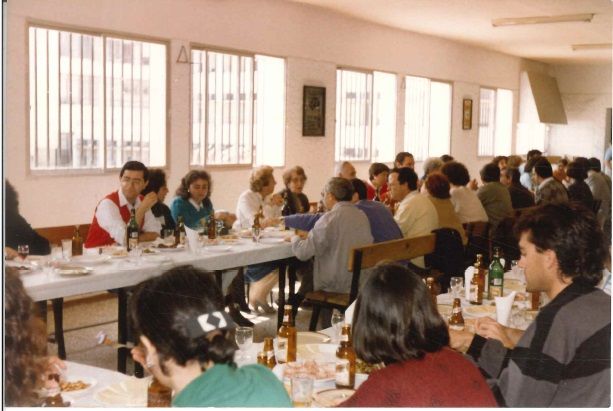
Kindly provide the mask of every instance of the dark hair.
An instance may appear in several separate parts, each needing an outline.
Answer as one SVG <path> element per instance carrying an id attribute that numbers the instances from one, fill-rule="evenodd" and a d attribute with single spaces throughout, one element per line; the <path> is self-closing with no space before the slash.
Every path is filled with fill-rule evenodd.
<path id="1" fill-rule="evenodd" d="M 149 193 L 149 192 L 153 192 L 157 194 L 161 188 L 167 185 L 165 172 L 161 169 L 149 169 L 149 176 L 148 183 L 144 190 L 141 193 L 141 195 L 145 195 Z"/>
<path id="2" fill-rule="evenodd" d="M 512 181 L 513 184 L 520 184 L 520 173 L 518 168 L 509 167 L 504 170 L 504 173 L 508 179 Z"/>
<path id="3" fill-rule="evenodd" d="M 149 172 L 147 167 L 142 163 L 138 161 L 127 161 L 123 166 L 120 172 L 120 178 L 123 177 L 125 171 L 129 170 L 134 171 L 142 171 L 143 173 L 143 177 L 144 181 L 148 181 L 149 177 Z"/>
<path id="4" fill-rule="evenodd" d="M 541 151 L 536 149 L 532 149 L 527 152 L 527 157 L 526 155 L 527 161 L 531 159 L 531 158 L 543 156 Z"/>
<path id="5" fill-rule="evenodd" d="M 509 159 L 508 158 L 507 156 L 497 156 L 493 158 L 492 163 L 498 166 L 499 162 L 504 160 L 505 162 Z"/>
<path id="6" fill-rule="evenodd" d="M 466 167 L 461 163 L 453 161 L 443 165 L 440 171 L 447 177 L 450 183 L 456 186 L 464 186 L 469 183 L 470 179 L 469 173 Z"/>
<path id="7" fill-rule="evenodd" d="M 514 227 L 515 235 L 519 238 L 522 233 L 527 232 L 529 236 L 529 241 L 534 244 L 538 252 L 553 250 L 556 255 L 561 273 L 565 276 L 572 278 L 573 282 L 591 286 L 597 285 L 601 279 L 604 261 L 608 254 L 607 248 L 602 230 L 596 220 L 594 213 L 577 204 L 547 204 L 522 215 Z"/>
<path id="8" fill-rule="evenodd" d="M 568 166 L 569 162 L 567 158 L 565 157 L 558 159 L 557 165 L 559 166 L 561 165 L 565 167 Z"/>
<path id="9" fill-rule="evenodd" d="M 233 357 L 235 350 L 234 343 L 228 339 L 228 330 L 221 330 L 211 338 L 203 337 L 194 337 L 189 333 L 188 321 L 203 314 L 224 310 L 223 295 L 212 274 L 197 269 L 190 265 L 185 265 L 168 270 L 160 276 L 145 281 L 139 284 L 130 301 L 130 313 L 137 334 L 146 336 L 157 349 L 162 371 L 166 373 L 164 362 L 172 358 L 179 366 L 185 366 L 188 361 L 197 360 L 202 366 L 209 361 L 218 364 L 227 364 L 234 366 Z"/>
<path id="10" fill-rule="evenodd" d="M 401 164 L 404 162 L 405 158 L 409 157 L 413 158 L 413 156 L 411 153 L 407 152 L 400 152 L 396 155 L 395 160 L 395 164 Z"/>
<path id="11" fill-rule="evenodd" d="M 451 155 L 445 154 L 440 156 L 440 160 L 444 163 L 450 162 L 455 160 L 454 159 Z"/>
<path id="12" fill-rule="evenodd" d="M 589 163 L 589 170 L 600 172 L 601 170 L 601 163 L 599 159 L 594 157 L 592 157 L 588 159 Z"/>
<path id="13" fill-rule="evenodd" d="M 552 167 L 549 161 L 544 157 L 539 157 L 536 161 L 534 165 L 534 171 L 536 175 L 542 178 L 548 178 L 553 176 L 553 172 Z"/>
<path id="14" fill-rule="evenodd" d="M 7 180 L 5 180 L 5 216 L 9 216 L 12 218 L 19 214 L 19 207 L 18 194 L 12 184 Z"/>
<path id="15" fill-rule="evenodd" d="M 388 172 L 388 174 L 390 170 L 388 166 L 382 163 L 372 163 L 369 168 L 369 180 L 373 181 L 373 178 L 380 174 L 384 172 Z"/>
<path id="16" fill-rule="evenodd" d="M 203 170 L 191 170 L 182 178 L 179 186 L 176 191 L 176 195 L 179 196 L 185 200 L 188 200 L 190 196 L 189 190 L 189 186 L 200 178 L 208 182 L 208 190 L 207 195 L 203 202 L 210 202 L 210 198 L 212 191 L 212 181 L 210 175 L 207 171 Z"/>
<path id="17" fill-rule="evenodd" d="M 388 364 L 422 357 L 428 352 L 437 352 L 449 344 L 449 336 L 445 322 L 438 313 L 421 278 L 405 267 L 397 264 L 382 264 L 377 267 L 361 289 L 356 303 L 353 321 L 353 343 L 357 356 L 367 363 L 383 363 Z"/>
<path id="18" fill-rule="evenodd" d="M 450 198 L 450 187 L 449 182 L 446 176 L 439 172 L 429 174 L 425 182 L 426 188 L 430 195 L 436 198 L 443 199 Z"/>
<path id="19" fill-rule="evenodd" d="M 417 189 L 417 182 L 418 178 L 417 175 L 413 169 L 406 167 L 401 168 L 395 168 L 390 171 L 390 173 L 398 173 L 398 181 L 400 185 L 407 184 L 409 189 L 413 191 Z"/>
<path id="20" fill-rule="evenodd" d="M 39 404 L 36 389 L 40 387 L 42 381 L 40 379 L 44 371 L 44 366 L 46 350 L 46 329 L 41 319 L 34 315 L 32 301 L 26 292 L 15 268 L 7 267 L 5 273 L 4 324 L 5 392 L 5 406 L 34 406 Z"/>
<path id="21" fill-rule="evenodd" d="M 354 193 L 357 193 L 358 195 L 359 200 L 366 200 L 367 198 L 367 189 L 366 185 L 361 179 L 355 178 L 351 180 L 350 181 L 354 189 Z"/>
<path id="22" fill-rule="evenodd" d="M 567 166 L 566 170 L 566 174 L 571 178 L 581 181 L 585 180 L 587 177 L 587 169 L 584 168 L 581 163 L 576 161 L 571 161 Z"/>
<path id="23" fill-rule="evenodd" d="M 331 193 L 337 201 L 351 201 L 353 194 L 354 190 L 352 185 L 350 181 L 344 178 L 340 177 L 331 177 L 326 184 L 324 189 L 324 193 Z"/>
<path id="24" fill-rule="evenodd" d="M 285 185 L 287 189 L 291 181 L 292 175 L 294 173 L 299 176 L 303 177 L 306 182 L 307 178 L 307 177 L 304 170 L 301 166 L 296 166 L 289 169 L 284 172 L 282 177 L 283 179 L 284 185 Z"/>
<path id="25" fill-rule="evenodd" d="M 540 157 L 541 156 L 537 156 L 529 159 L 525 164 L 524 168 L 524 172 L 529 173 L 531 173 L 536 163 Z"/>
<path id="26" fill-rule="evenodd" d="M 484 183 L 495 182 L 500 182 L 500 170 L 497 164 L 492 163 L 488 163 L 483 166 L 480 171 L 480 177 Z"/>

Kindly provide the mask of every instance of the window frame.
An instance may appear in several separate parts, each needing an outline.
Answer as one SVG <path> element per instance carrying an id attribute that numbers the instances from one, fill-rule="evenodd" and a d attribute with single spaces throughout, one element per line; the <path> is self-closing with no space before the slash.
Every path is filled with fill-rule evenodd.
<path id="1" fill-rule="evenodd" d="M 256 58 L 258 55 L 268 57 L 283 59 L 285 70 L 285 75 L 283 80 L 284 86 L 284 113 L 285 121 L 287 118 L 287 57 L 268 53 L 263 53 L 241 49 L 229 48 L 195 42 L 190 42 L 187 52 L 190 68 L 189 98 L 190 102 L 189 140 L 187 147 L 187 154 L 189 165 L 189 170 L 200 169 L 203 167 L 221 170 L 225 169 L 238 170 L 250 170 L 258 167 L 255 162 L 255 119 L 256 115 L 255 110 L 255 99 L 251 100 L 253 120 L 251 125 L 252 135 L 251 163 L 247 164 L 231 163 L 233 164 L 208 164 L 206 161 L 206 143 L 208 140 L 208 133 L 205 138 L 205 147 L 204 160 L 202 165 L 192 164 L 192 144 L 194 121 L 194 108 L 192 95 L 194 86 L 193 81 L 193 68 L 194 63 L 191 60 L 191 54 L 193 50 L 235 55 L 241 57 L 249 57 L 253 59 L 254 68 L 252 78 L 254 94 L 255 96 L 255 74 L 257 70 L 257 63 Z M 286 143 L 283 151 L 283 166 L 273 166 L 273 168 L 284 169 L 287 165 L 286 160 Z M 204 124 L 208 124 L 208 110 L 205 110 Z M 287 134 L 284 126 L 284 139 L 287 144 Z"/>
<path id="2" fill-rule="evenodd" d="M 395 90 L 395 111 L 394 137 L 392 142 L 394 146 L 394 152 L 397 152 L 396 148 L 397 144 L 396 140 L 398 136 L 399 102 L 399 85 L 398 78 L 400 74 L 392 71 L 359 67 L 344 65 L 337 65 L 335 72 L 335 110 L 334 114 L 335 118 L 334 137 L 334 164 L 339 164 L 345 161 L 358 164 L 370 164 L 374 162 L 373 157 L 373 140 L 374 112 L 374 77 L 375 72 L 392 75 L 394 76 L 396 85 Z M 343 70 L 356 72 L 364 74 L 370 74 L 372 77 L 371 91 L 372 90 L 370 113 L 371 117 L 370 129 L 370 152 L 369 159 L 355 160 L 346 160 L 336 159 L 336 140 L 338 136 L 336 134 L 336 125 L 338 121 L 336 117 L 336 110 L 338 95 L 338 85 L 336 82 L 337 75 L 339 70 Z M 377 162 L 389 163 L 393 163 L 394 159 L 393 158 L 388 161 L 377 160 Z"/>
<path id="3" fill-rule="evenodd" d="M 168 172 L 170 168 L 169 159 L 171 119 L 169 114 L 170 100 L 170 58 L 171 44 L 170 40 L 158 37 L 110 30 L 101 30 L 93 28 L 51 22 L 33 19 L 26 19 L 25 30 L 25 56 L 26 54 L 24 76 L 26 95 L 25 103 L 26 143 L 25 157 L 26 167 L 26 176 L 59 176 L 57 177 L 76 175 L 108 175 L 117 173 L 122 167 L 107 167 L 106 119 L 107 111 L 106 80 L 106 37 L 112 37 L 130 41 L 136 41 L 154 43 L 164 46 L 166 50 L 166 55 L 164 68 L 166 73 L 165 84 L 165 122 L 166 126 L 165 135 L 165 165 L 154 167 Z M 98 36 L 102 38 L 102 92 L 102 130 L 104 151 L 101 167 L 91 168 L 42 169 L 31 169 L 30 152 L 31 147 L 30 136 L 30 71 L 30 49 L 29 32 L 32 27 L 63 32 L 68 32 L 92 36 Z"/>
<path id="4" fill-rule="evenodd" d="M 497 157 L 496 150 L 496 126 L 498 121 L 497 117 L 498 95 L 498 91 L 501 90 L 509 91 L 513 100 L 511 106 L 511 113 L 510 148 L 508 155 L 512 154 L 514 151 L 514 130 L 516 126 L 514 119 L 515 119 L 516 90 L 509 88 L 485 85 L 479 85 L 479 106 L 477 122 L 477 159 L 485 159 Z M 492 147 L 493 153 L 491 154 L 483 155 L 479 154 L 479 132 L 481 120 L 481 90 L 484 89 L 494 91 L 494 121 L 493 125 L 494 131 L 494 138 L 492 142 Z"/>

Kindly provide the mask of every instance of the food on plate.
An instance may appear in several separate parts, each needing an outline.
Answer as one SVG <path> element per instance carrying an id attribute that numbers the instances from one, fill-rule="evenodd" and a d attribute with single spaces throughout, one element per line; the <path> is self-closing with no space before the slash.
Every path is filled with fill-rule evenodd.
<path id="1" fill-rule="evenodd" d="M 150 248 L 146 248 L 144 249 L 143 250 L 143 254 L 154 254 L 157 252 Z"/>
<path id="2" fill-rule="evenodd" d="M 209 246 L 213 245 L 217 245 L 221 244 L 219 240 L 215 239 L 204 238 L 202 241 L 203 244 L 205 245 L 209 245 Z"/>
<path id="3" fill-rule="evenodd" d="M 358 358 L 357 360 L 356 358 L 356 373 L 366 374 L 370 374 L 374 371 L 384 368 L 386 366 L 382 363 L 376 364 L 369 364 Z"/>
<path id="4" fill-rule="evenodd" d="M 170 245 L 160 244 L 156 247 L 163 249 L 173 248 L 177 248 L 177 245 Z"/>
<path id="5" fill-rule="evenodd" d="M 239 240 L 239 237 L 237 235 L 233 234 L 227 234 L 229 235 L 224 235 L 220 236 L 221 239 L 226 241 L 229 240 Z"/>
<path id="6" fill-rule="evenodd" d="M 283 373 L 284 379 L 288 379 L 297 374 L 306 374 L 317 380 L 331 379 L 335 378 L 335 362 L 317 362 L 313 360 L 308 360 L 303 362 L 294 362 L 286 363 Z"/>
<path id="7" fill-rule="evenodd" d="M 128 254 L 127 250 L 123 249 L 117 249 L 111 253 L 111 256 L 116 257 L 123 257 L 128 256 Z"/>
<path id="8" fill-rule="evenodd" d="M 81 380 L 76 380 L 78 381 L 64 381 L 60 383 L 60 387 L 62 392 L 76 391 L 81 390 L 88 388 L 91 384 L 89 384 Z"/>

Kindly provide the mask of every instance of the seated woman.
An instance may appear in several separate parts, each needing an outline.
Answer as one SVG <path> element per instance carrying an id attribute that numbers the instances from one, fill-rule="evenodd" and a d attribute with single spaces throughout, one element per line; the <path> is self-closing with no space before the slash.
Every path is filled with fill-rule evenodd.
<path id="1" fill-rule="evenodd" d="M 46 255 L 50 253 L 50 248 L 49 241 L 37 233 L 19 212 L 19 206 L 18 195 L 16 191 L 9 181 L 5 179 L 5 253 L 7 258 L 14 258 L 17 254 L 16 250 L 18 245 L 29 245 L 29 254 L 36 255 Z"/>
<path id="2" fill-rule="evenodd" d="M 283 385 L 271 371 L 262 365 L 254 364 L 238 368 L 233 360 L 235 347 L 230 329 L 235 326 L 224 310 L 222 294 L 213 277 L 190 266 L 180 266 L 172 269 L 160 276 L 140 283 L 131 299 L 130 313 L 141 342 L 145 349 L 145 365 L 161 383 L 173 389 L 175 395 L 171 405 L 181 407 L 291 407 L 291 402 Z M 133 353 L 137 361 L 139 354 Z"/>
<path id="3" fill-rule="evenodd" d="M 162 227 L 162 230 L 160 234 L 162 236 L 165 229 L 175 229 L 175 223 L 171 214 L 170 208 L 163 202 L 169 190 L 168 191 L 165 172 L 160 169 L 149 169 L 149 177 L 147 186 L 140 194 L 144 196 L 150 192 L 156 193 L 158 197 L 158 202 L 151 207 L 152 214 L 158 219 Z"/>
<path id="4" fill-rule="evenodd" d="M 588 184 L 584 181 L 587 177 L 587 171 L 580 162 L 573 161 L 567 165 L 566 173 L 569 178 L 570 184 L 567 186 L 569 201 L 580 203 L 589 209 L 592 209 L 594 201 L 593 195 Z"/>
<path id="5" fill-rule="evenodd" d="M 212 190 L 212 181 L 209 173 L 204 170 L 192 170 L 183 177 L 180 185 L 176 191 L 177 197 L 174 198 L 171 205 L 171 214 L 176 224 L 178 221 L 178 217 L 182 215 L 185 226 L 195 230 L 200 225 L 206 224 L 203 219 L 207 220 L 212 213 L 219 220 L 223 220 L 227 226 L 231 226 L 236 217 L 230 213 L 224 212 L 215 212 L 210 197 Z"/>
<path id="6" fill-rule="evenodd" d="M 439 224 L 439 228 L 448 228 L 455 229 L 461 236 L 463 245 L 467 245 L 467 238 L 463 227 L 454 209 L 454 207 L 450 200 L 450 193 L 449 195 L 450 186 L 447 178 L 439 172 L 435 172 L 430 174 L 426 179 L 425 186 L 429 195 L 429 198 L 435 207 L 438 215 Z"/>
<path id="7" fill-rule="evenodd" d="M 450 200 L 454 206 L 454 209 L 460 219 L 462 224 L 467 223 L 481 221 L 488 222 L 488 217 L 486 212 L 476 193 L 466 186 L 470 181 L 470 177 L 467 168 L 461 163 L 453 161 L 443 165 L 441 172 L 448 178 L 450 185 Z"/>
<path id="8" fill-rule="evenodd" d="M 448 347 L 449 335 L 445 322 L 438 313 L 422 280 L 408 269 L 397 264 L 385 264 L 377 267 L 361 289 L 357 300 L 353 317 L 353 344 L 358 358 L 370 364 L 385 363 L 385 368 L 375 371 L 341 407 L 466 407 L 470 406 L 491 407 L 497 406 L 494 397 L 479 370 L 468 360 Z"/>
<path id="9" fill-rule="evenodd" d="M 307 179 L 304 169 L 300 166 L 296 166 L 284 172 L 283 179 L 285 189 L 279 193 L 282 196 L 286 203 L 283 207 L 282 215 L 287 215 L 300 214 L 309 212 L 310 207 L 308 197 L 303 192 L 304 186 Z"/>
<path id="10" fill-rule="evenodd" d="M 382 163 L 372 163 L 369 169 L 369 180 L 367 184 L 367 200 L 371 200 L 385 202 L 388 196 L 388 188 L 387 181 L 390 170 L 388 166 Z"/>
<path id="11" fill-rule="evenodd" d="M 55 367 L 65 368 L 63 362 L 55 357 L 46 357 L 46 330 L 43 321 L 34 315 L 32 299 L 27 295 L 16 269 L 7 266 L 5 275 L 4 324 L 4 360 L 4 390 L 6 406 L 24 406 L 31 407 L 40 405 L 42 401 L 35 392 L 42 388 L 57 387 L 57 383 L 45 377 L 52 372 L 58 373 Z"/>
<path id="12" fill-rule="evenodd" d="M 276 225 L 280 222 L 281 210 L 284 203 L 283 198 L 278 194 L 273 194 L 276 183 L 273 174 L 273 168 L 269 166 L 262 166 L 253 170 L 250 179 L 250 188 L 242 193 L 239 197 L 236 211 L 237 219 L 234 225 L 234 230 L 251 229 L 256 214 L 262 209 L 265 218 L 259 222 L 262 228 Z M 244 276 L 246 281 L 250 283 L 249 292 L 249 300 L 255 311 L 261 310 L 268 314 L 276 312 L 266 301 L 267 295 L 277 283 L 278 279 L 277 264 L 273 263 L 265 263 L 248 266 Z"/>

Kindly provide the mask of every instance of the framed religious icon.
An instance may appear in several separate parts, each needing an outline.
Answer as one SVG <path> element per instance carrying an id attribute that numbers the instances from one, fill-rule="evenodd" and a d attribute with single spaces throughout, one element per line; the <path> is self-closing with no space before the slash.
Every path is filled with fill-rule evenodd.
<path id="1" fill-rule="evenodd" d="M 303 117 L 302 136 L 325 136 L 325 87 L 304 86 L 303 91 Z"/>
<path id="2" fill-rule="evenodd" d="M 472 99 L 463 99 L 463 114 L 462 129 L 464 130 L 468 130 L 472 129 Z"/>

